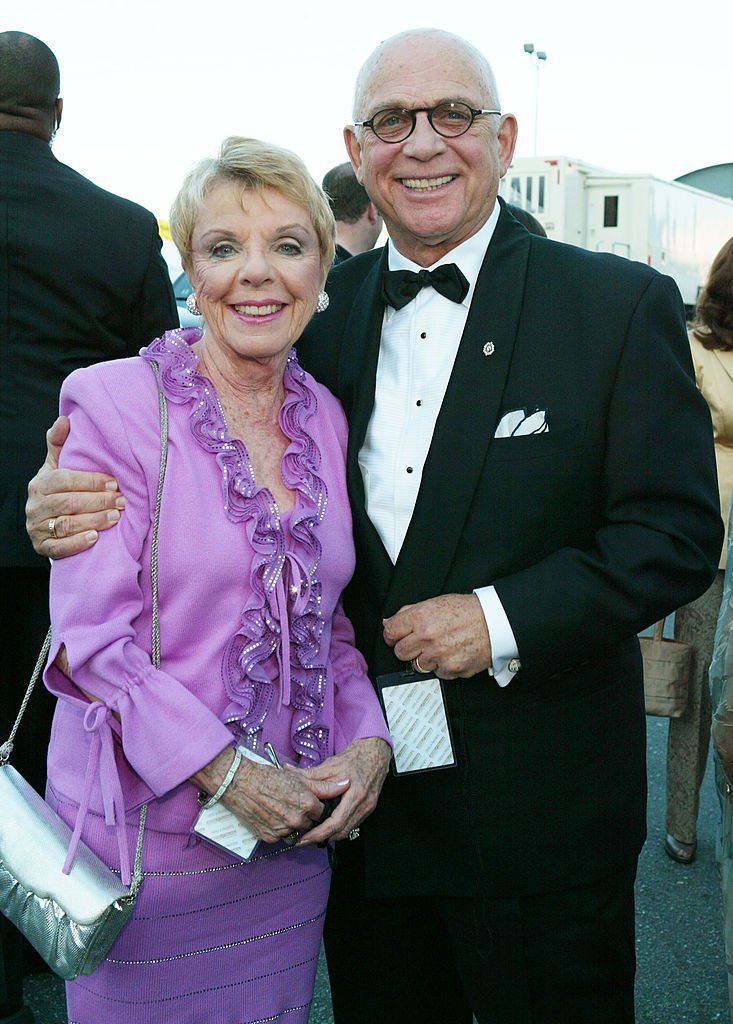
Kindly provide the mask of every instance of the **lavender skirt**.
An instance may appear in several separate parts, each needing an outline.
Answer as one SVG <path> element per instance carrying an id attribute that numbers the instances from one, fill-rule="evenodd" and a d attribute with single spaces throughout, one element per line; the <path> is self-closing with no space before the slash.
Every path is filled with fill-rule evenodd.
<path id="1" fill-rule="evenodd" d="M 98 969 L 91 975 L 66 984 L 69 1024 L 240 1024 L 281 1021 L 285 1024 L 307 1024 L 314 983 L 330 879 L 327 851 L 316 848 L 292 849 L 264 846 L 265 854 L 248 863 L 233 859 L 203 841 L 190 842 L 189 836 L 146 829 L 143 854 L 144 879 L 134 913 Z M 106 864 L 117 865 L 118 855 L 113 831 L 91 813 L 87 816 L 83 837 Z M 77 808 L 67 803 L 56 808 L 64 819 L 72 821 Z M 130 848 L 134 850 L 138 826 L 128 824 Z"/>

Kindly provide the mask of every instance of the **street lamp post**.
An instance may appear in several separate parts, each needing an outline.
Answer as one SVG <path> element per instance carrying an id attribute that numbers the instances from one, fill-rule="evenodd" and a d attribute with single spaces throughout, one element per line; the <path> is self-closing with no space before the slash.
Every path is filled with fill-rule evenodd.
<path id="1" fill-rule="evenodd" d="M 535 101 L 534 124 L 534 155 L 537 156 L 538 120 L 539 88 L 539 77 L 541 64 L 547 61 L 547 52 L 540 50 L 536 50 L 533 43 L 524 43 L 524 52 L 528 55 L 535 66 L 536 71 L 535 82 Z"/>

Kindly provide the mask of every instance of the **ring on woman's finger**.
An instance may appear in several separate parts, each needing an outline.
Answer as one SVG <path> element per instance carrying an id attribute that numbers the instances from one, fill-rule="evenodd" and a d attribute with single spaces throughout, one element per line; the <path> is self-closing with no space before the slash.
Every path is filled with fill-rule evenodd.
<path id="1" fill-rule="evenodd" d="M 426 671 L 420 664 L 419 659 L 419 655 L 412 660 L 413 667 L 415 671 L 421 673 L 425 673 Z"/>
<path id="2" fill-rule="evenodd" d="M 348 839 L 351 841 L 358 839 L 360 835 L 360 831 L 359 827 L 355 827 L 350 830 L 348 834 Z"/>
<path id="3" fill-rule="evenodd" d="M 283 838 L 283 843 L 288 846 L 294 846 L 297 842 L 300 837 L 300 833 L 298 831 L 294 831 L 288 835 Z"/>
<path id="4" fill-rule="evenodd" d="M 56 518 L 49 518 L 47 528 L 49 535 L 54 539 L 58 539 L 56 531 Z"/>

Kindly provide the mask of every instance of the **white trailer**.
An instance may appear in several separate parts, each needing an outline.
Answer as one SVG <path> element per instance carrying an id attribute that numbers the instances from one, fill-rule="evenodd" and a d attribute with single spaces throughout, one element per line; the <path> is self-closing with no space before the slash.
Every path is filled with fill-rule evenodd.
<path id="1" fill-rule="evenodd" d="M 645 174 L 620 174 L 565 157 L 516 159 L 502 180 L 500 192 L 504 199 L 532 213 L 543 226 L 549 237 L 596 251 L 610 252 L 645 263 L 670 276 L 677 282 L 687 307 L 693 308 L 707 276 L 712 260 L 725 241 L 733 235 L 733 200 L 672 181 L 667 181 Z"/>

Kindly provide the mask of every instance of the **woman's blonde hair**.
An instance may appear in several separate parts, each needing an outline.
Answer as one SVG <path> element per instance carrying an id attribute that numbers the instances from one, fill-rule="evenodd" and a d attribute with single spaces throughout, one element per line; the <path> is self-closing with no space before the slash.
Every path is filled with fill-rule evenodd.
<path id="1" fill-rule="evenodd" d="M 185 268 L 190 269 L 191 244 L 192 234 L 206 196 L 216 187 L 223 184 L 235 184 L 244 191 L 251 190 L 258 192 L 269 188 L 277 191 L 301 207 L 307 212 L 319 241 L 322 276 L 324 281 L 333 260 L 335 248 L 335 222 L 328 202 L 323 192 L 310 175 L 303 161 L 289 150 L 252 138 L 232 136 L 223 141 L 217 158 L 207 158 L 199 162 L 188 174 L 171 208 L 169 221 L 171 236 L 179 251 Z"/>

